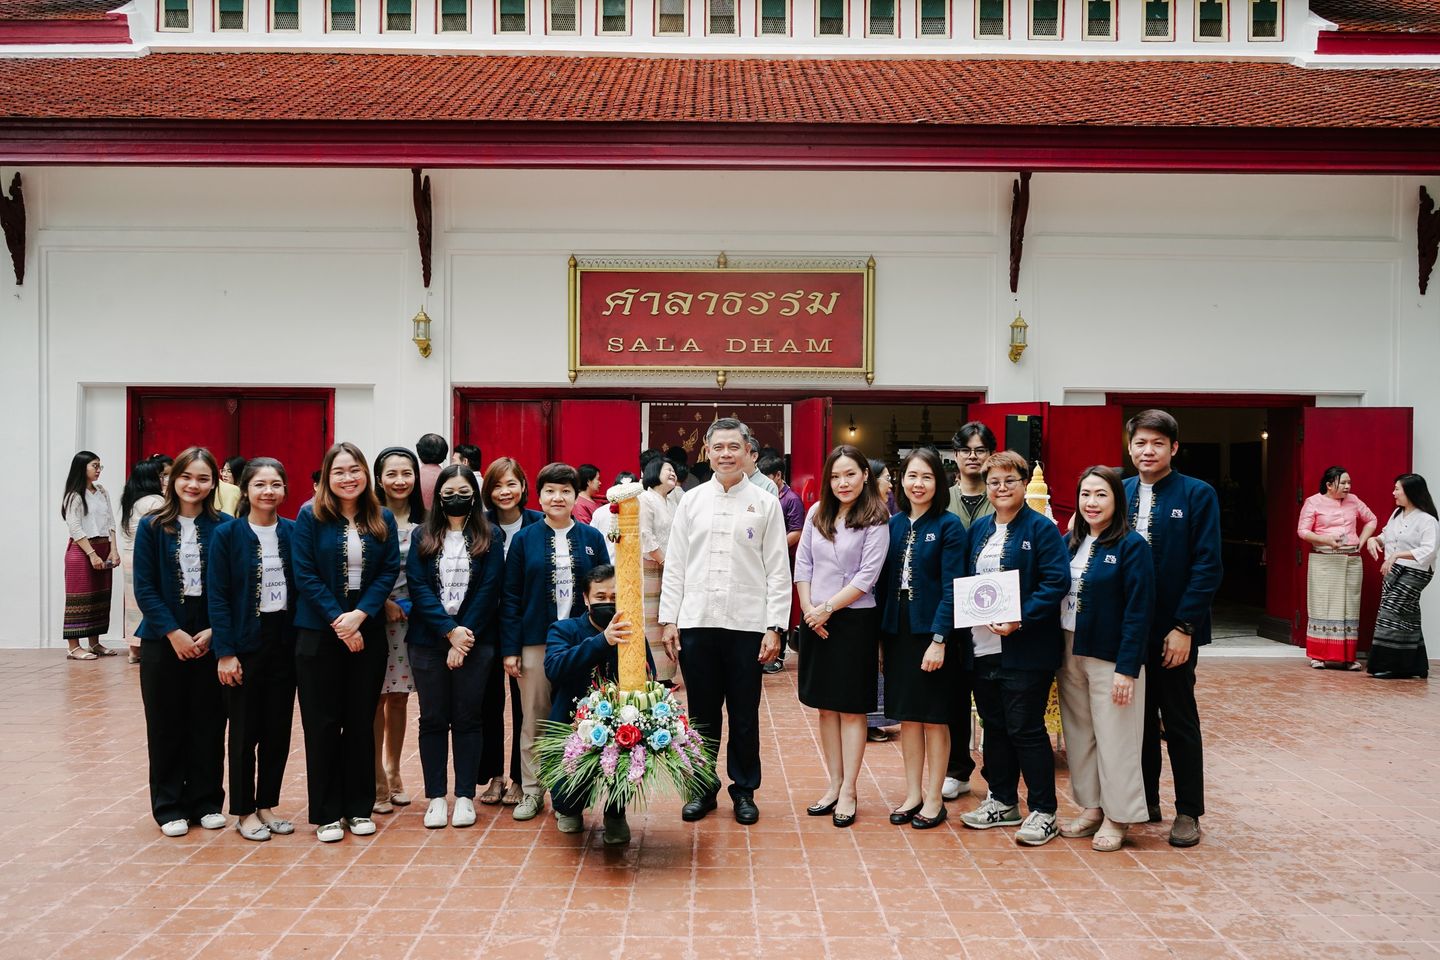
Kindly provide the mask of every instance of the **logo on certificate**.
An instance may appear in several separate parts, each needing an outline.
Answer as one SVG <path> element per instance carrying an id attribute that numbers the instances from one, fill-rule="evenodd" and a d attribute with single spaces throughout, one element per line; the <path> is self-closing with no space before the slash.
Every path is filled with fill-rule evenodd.
<path id="1" fill-rule="evenodd" d="M 954 600 L 954 627 L 959 628 L 995 623 L 1019 622 L 1022 618 L 1018 570 L 1011 570 L 960 578 L 953 580 Z"/>
<path id="2" fill-rule="evenodd" d="M 965 613 L 979 622 L 991 623 L 990 614 L 999 607 L 1002 594 L 1000 586 L 994 579 L 987 577 L 973 577 L 968 590 L 956 600 L 965 606 Z"/>

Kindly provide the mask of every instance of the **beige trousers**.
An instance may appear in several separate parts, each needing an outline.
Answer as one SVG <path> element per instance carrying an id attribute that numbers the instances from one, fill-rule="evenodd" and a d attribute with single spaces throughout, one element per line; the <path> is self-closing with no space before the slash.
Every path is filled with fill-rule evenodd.
<path id="1" fill-rule="evenodd" d="M 544 791 L 539 780 L 538 766 L 535 760 L 533 748 L 539 721 L 548 718 L 551 705 L 551 686 L 544 671 L 545 644 L 523 646 L 521 658 L 522 674 L 519 682 L 522 716 L 520 735 L 521 785 L 526 795 L 542 795 Z"/>
<path id="2" fill-rule="evenodd" d="M 1060 705 L 1073 797 L 1082 808 L 1101 808 L 1109 819 L 1118 823 L 1146 822 L 1148 815 L 1142 776 L 1141 756 L 1144 726 L 1145 669 L 1136 679 L 1131 703 L 1118 707 L 1111 699 L 1115 663 L 1073 654 L 1074 634 L 1065 630 L 1065 655 L 1058 677 Z"/>

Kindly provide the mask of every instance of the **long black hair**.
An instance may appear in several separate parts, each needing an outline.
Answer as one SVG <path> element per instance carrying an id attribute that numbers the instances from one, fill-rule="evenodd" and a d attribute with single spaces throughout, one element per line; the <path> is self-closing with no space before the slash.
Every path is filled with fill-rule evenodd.
<path id="1" fill-rule="evenodd" d="M 1095 541 L 1098 546 L 1109 547 L 1123 539 L 1130 530 L 1122 477 L 1114 468 L 1102 465 L 1088 467 L 1082 472 L 1077 482 L 1075 499 L 1076 513 L 1068 538 L 1068 545 L 1072 551 L 1077 550 L 1091 531 L 1088 523 L 1079 511 L 1080 493 L 1085 480 L 1092 476 L 1100 477 L 1109 487 L 1114 508 L 1110 521 Z"/>
<path id="2" fill-rule="evenodd" d="M 165 486 L 162 482 L 163 466 L 158 460 L 146 459 L 137 463 L 132 467 L 121 497 L 121 527 L 128 530 L 134 506 L 142 498 L 152 495 L 163 495 Z"/>
<path id="3" fill-rule="evenodd" d="M 82 515 L 88 515 L 88 506 L 85 499 L 85 494 L 89 488 L 88 471 L 89 463 L 100 459 L 97 453 L 82 449 L 74 455 L 68 473 L 62 498 L 61 515 L 63 520 L 68 503 L 72 497 L 78 498 Z"/>
<path id="4" fill-rule="evenodd" d="M 385 461 L 392 456 L 402 456 L 409 460 L 414 474 L 411 491 L 407 498 L 409 523 L 416 524 L 421 523 L 426 514 L 421 487 L 420 465 L 416 454 L 407 448 L 396 446 L 386 448 L 375 458 L 373 472 L 376 494 L 382 506 L 386 505 L 388 494 L 382 485 L 382 474 Z"/>
<path id="5" fill-rule="evenodd" d="M 188 447 L 176 457 L 173 466 L 173 475 L 177 478 L 197 462 L 207 467 L 211 475 L 212 485 L 201 505 L 202 513 L 212 520 L 218 520 L 222 514 L 217 505 L 217 496 L 219 471 L 217 462 L 209 450 L 203 447 Z M 177 482 L 170 482 L 165 489 L 165 502 L 153 516 L 152 523 L 170 533 L 175 533 L 176 521 L 180 514 L 182 501 L 177 491 Z"/>
<path id="6" fill-rule="evenodd" d="M 1396 482 L 1399 483 L 1407 499 L 1417 508 L 1439 519 L 1434 501 L 1428 489 L 1428 485 L 1424 477 L 1412 472 L 1402 474 L 1396 477 Z M 1398 507 L 1396 513 L 1401 512 Z"/>
<path id="7" fill-rule="evenodd" d="M 438 555 L 443 548 L 445 537 L 450 529 L 449 518 L 441 506 L 440 490 L 446 482 L 458 476 L 471 486 L 474 496 L 470 512 L 466 517 L 463 530 L 469 541 L 471 556 L 481 556 L 491 547 L 491 524 L 480 496 L 481 484 L 472 470 L 466 464 L 450 464 L 442 469 L 437 477 L 433 490 L 434 507 L 425 517 L 418 542 L 412 537 L 412 549 L 418 549 L 422 557 L 428 559 Z"/>
<path id="8" fill-rule="evenodd" d="M 245 518 L 251 510 L 248 489 L 249 483 L 260 470 L 268 468 L 276 471 L 288 495 L 288 479 L 283 464 L 277 459 L 266 457 L 259 457 L 248 460 L 240 474 L 235 478 L 240 491 L 236 514 L 237 518 Z"/>

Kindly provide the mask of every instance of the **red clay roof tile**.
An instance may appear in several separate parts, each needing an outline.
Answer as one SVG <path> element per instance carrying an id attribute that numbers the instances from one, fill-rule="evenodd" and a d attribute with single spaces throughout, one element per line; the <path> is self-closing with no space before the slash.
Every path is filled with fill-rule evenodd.
<path id="1" fill-rule="evenodd" d="M 97 20 L 105 19 L 108 13 L 124 5 L 125 0 L 0 0 L 0 21 Z"/>
<path id="2" fill-rule="evenodd" d="M 1312 0 L 1310 7 L 1312 12 L 1336 24 L 1340 32 L 1440 33 L 1440 0 Z"/>

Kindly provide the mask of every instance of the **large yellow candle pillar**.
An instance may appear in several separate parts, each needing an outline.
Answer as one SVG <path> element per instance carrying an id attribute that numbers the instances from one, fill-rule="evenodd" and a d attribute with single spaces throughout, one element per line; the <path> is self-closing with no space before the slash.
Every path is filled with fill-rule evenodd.
<path id="1" fill-rule="evenodd" d="M 640 503 L 638 498 L 643 488 L 637 481 L 613 487 L 606 493 L 617 518 L 613 536 L 617 545 L 615 560 L 617 593 L 616 618 L 630 622 L 628 641 L 617 645 L 618 671 L 618 686 L 621 691 L 643 691 L 647 684 L 647 645 L 644 633 L 642 554 L 639 526 Z"/>

